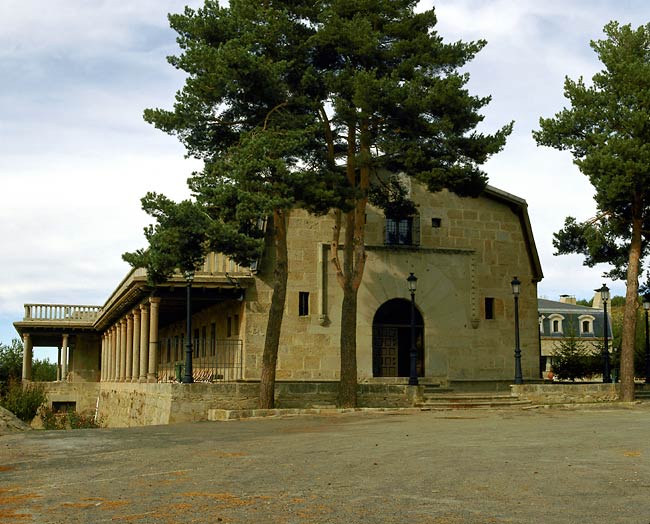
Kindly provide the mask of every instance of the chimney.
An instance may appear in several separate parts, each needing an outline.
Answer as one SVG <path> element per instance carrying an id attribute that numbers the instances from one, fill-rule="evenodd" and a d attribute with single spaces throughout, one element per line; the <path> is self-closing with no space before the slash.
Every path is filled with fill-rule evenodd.
<path id="1" fill-rule="evenodd" d="M 562 303 L 576 305 L 576 300 L 575 296 L 564 294 L 560 296 L 560 302 Z"/>

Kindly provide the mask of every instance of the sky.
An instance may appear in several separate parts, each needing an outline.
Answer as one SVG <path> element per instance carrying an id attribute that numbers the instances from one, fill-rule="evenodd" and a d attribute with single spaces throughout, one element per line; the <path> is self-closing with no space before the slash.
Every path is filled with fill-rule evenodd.
<path id="1" fill-rule="evenodd" d="M 184 156 L 185 150 L 177 140 L 143 121 L 144 108 L 172 108 L 175 93 L 183 86 L 184 75 L 168 64 L 165 57 L 178 53 L 174 32 L 168 27 L 167 14 L 202 5 L 200 0 L 1 0 L 0 7 L 0 235 L 4 246 L 0 258 L 0 342 L 7 343 L 17 335 L 11 323 L 23 318 L 23 303 L 102 305 L 130 268 L 121 258 L 122 253 L 146 246 L 142 230 L 151 220 L 140 208 L 140 198 L 153 189 L 177 200 L 189 197 L 186 179 L 201 164 Z M 584 268 L 581 256 L 553 256 L 552 234 L 561 228 L 568 214 L 584 220 L 595 215 L 592 187 L 572 163 L 571 153 L 537 147 L 531 135 L 541 117 L 551 117 L 567 105 L 562 93 L 565 76 L 589 79 L 602 67 L 588 42 L 603 38 L 603 27 L 611 19 L 637 27 L 650 21 L 650 8 L 645 0 L 421 0 L 420 10 L 435 5 L 438 21 L 437 30 L 445 41 L 486 39 L 488 44 L 465 69 L 470 74 L 469 91 L 475 95 L 493 97 L 480 130 L 492 133 L 513 119 L 516 124 L 505 148 L 484 166 L 491 185 L 526 199 L 545 278 L 538 286 L 539 296 L 556 300 L 561 293 L 587 299 L 605 281 L 615 294 L 624 294 L 624 283 L 606 281 L 601 276 L 606 267 Z"/>

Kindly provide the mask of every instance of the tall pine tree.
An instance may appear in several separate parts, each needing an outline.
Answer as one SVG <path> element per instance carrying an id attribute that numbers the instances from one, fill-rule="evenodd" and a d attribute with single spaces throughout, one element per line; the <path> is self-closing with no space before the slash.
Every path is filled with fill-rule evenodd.
<path id="1" fill-rule="evenodd" d="M 184 88 L 177 95 L 173 110 L 145 110 L 145 119 L 164 131 L 177 136 L 186 147 L 188 154 L 204 161 L 204 169 L 192 176 L 188 182 L 196 200 L 194 215 L 208 218 L 196 233 L 203 236 L 202 248 L 220 251 L 244 262 L 259 243 L 259 231 L 255 225 L 268 218 L 275 260 L 272 296 L 266 332 L 260 390 L 260 408 L 273 408 L 276 362 L 284 308 L 288 273 L 287 230 L 290 211 L 297 206 L 316 212 L 331 204 L 333 197 L 326 159 L 319 137 L 323 129 L 317 119 L 322 87 L 311 73 L 307 43 L 314 30 L 305 20 L 300 2 L 263 1 L 259 3 L 231 0 L 229 7 L 220 7 L 218 2 L 207 0 L 203 8 L 169 16 L 171 27 L 177 31 L 182 54 L 169 59 L 170 63 L 188 75 Z M 173 208 L 165 201 L 166 210 L 152 207 L 150 214 L 166 217 Z M 149 241 L 148 261 L 156 252 L 157 243 Z M 164 238 L 168 227 L 159 225 L 157 237 Z M 177 228 L 177 222 L 167 222 Z"/>
<path id="2" fill-rule="evenodd" d="M 331 245 L 332 262 L 343 293 L 340 342 L 341 354 L 339 403 L 343 406 L 356 406 L 357 382 L 356 346 L 357 296 L 363 275 L 366 257 L 364 217 L 371 187 L 382 170 L 404 174 L 424 184 L 433 192 L 446 188 L 462 196 L 476 196 L 485 188 L 486 178 L 480 167 L 490 155 L 500 151 L 512 126 L 507 125 L 493 135 L 478 134 L 475 127 L 483 120 L 479 112 L 491 99 L 471 96 L 465 88 L 469 75 L 458 72 L 484 46 L 485 42 L 445 44 L 435 31 L 436 17 L 433 10 L 415 13 L 416 0 L 366 0 L 362 2 L 335 0 L 323 2 L 315 20 L 316 34 L 312 37 L 315 67 L 328 90 L 320 111 L 330 161 L 343 169 L 343 184 L 352 190 L 351 210 L 338 209 L 335 213 L 335 224 Z M 341 261 L 340 244 L 344 247 Z"/>
<path id="3" fill-rule="evenodd" d="M 639 272 L 648 248 L 647 233 L 650 223 L 650 64 L 650 24 L 634 29 L 629 25 L 620 26 L 617 22 L 609 22 L 604 29 L 607 39 L 590 42 L 605 68 L 592 77 L 592 85 L 586 85 L 581 77 L 578 81 L 565 79 L 564 92 L 571 106 L 562 110 L 552 118 L 540 118 L 540 130 L 533 133 L 538 144 L 570 151 L 577 166 L 587 176 L 594 187 L 599 216 L 594 220 L 579 222 L 569 216 L 563 229 L 556 234 L 554 243 L 559 253 L 580 253 L 586 255 L 585 265 L 607 262 L 615 267 L 609 274 L 614 278 L 625 278 L 627 283 L 620 362 L 621 400 L 630 401 L 634 399 L 634 343 L 638 304 Z"/>

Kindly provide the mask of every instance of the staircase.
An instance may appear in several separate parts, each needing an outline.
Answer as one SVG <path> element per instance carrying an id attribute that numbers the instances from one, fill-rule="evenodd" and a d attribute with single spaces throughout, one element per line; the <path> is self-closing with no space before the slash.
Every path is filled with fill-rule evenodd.
<path id="1" fill-rule="evenodd" d="M 645 402 L 649 402 L 650 400 L 650 390 L 639 389 L 635 389 L 635 399 L 641 401 Z"/>
<path id="2" fill-rule="evenodd" d="M 423 398 L 422 402 L 415 405 L 422 410 L 427 411 L 465 409 L 511 408 L 523 407 L 531 405 L 530 401 L 521 399 L 508 393 L 475 392 L 471 393 L 459 393 L 447 388 L 425 386 Z"/>

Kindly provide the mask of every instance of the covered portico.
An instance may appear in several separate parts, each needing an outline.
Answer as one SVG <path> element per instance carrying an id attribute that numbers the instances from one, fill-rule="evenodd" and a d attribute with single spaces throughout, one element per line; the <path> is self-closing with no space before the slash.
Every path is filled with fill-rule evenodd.
<path id="1" fill-rule="evenodd" d="M 188 306 L 184 289 L 190 284 L 182 275 L 175 275 L 159 286 L 150 286 L 145 269 L 133 269 L 122 281 L 103 306 L 52 304 L 25 304 L 25 317 L 14 324 L 24 343 L 22 378 L 26 381 L 32 380 L 33 347 L 59 347 L 57 381 L 68 382 L 130 382 L 149 383 L 174 380 L 174 373 L 165 368 L 165 373 L 159 374 L 161 359 L 166 366 L 170 367 L 169 344 L 165 339 L 166 353 L 162 355 L 161 333 L 167 337 L 180 338 L 183 346 L 186 335 L 185 320 Z M 189 306 L 192 318 L 205 319 L 207 311 L 213 310 L 212 315 L 234 310 L 232 317 L 240 321 L 240 311 L 246 288 L 255 280 L 250 269 L 238 266 L 221 255 L 210 255 L 201 271 L 197 271 L 191 283 L 194 292 Z M 209 334 L 204 319 L 201 331 L 195 332 L 193 347 L 198 361 L 195 371 L 197 379 L 228 381 L 242 379 L 242 341 L 234 336 L 239 336 L 239 328 L 230 334 L 231 317 L 228 316 L 228 340 L 216 341 L 215 319 Z M 239 354 L 227 357 L 238 362 L 238 373 L 204 372 L 200 366 L 216 362 L 218 346 L 224 346 L 231 354 L 234 347 Z M 214 360 L 209 358 L 208 350 L 213 352 Z"/>

